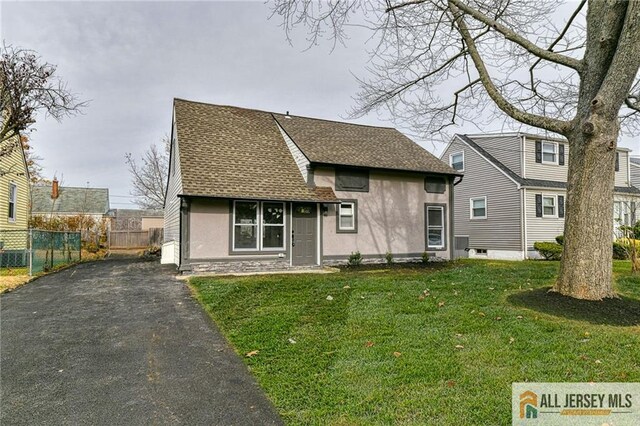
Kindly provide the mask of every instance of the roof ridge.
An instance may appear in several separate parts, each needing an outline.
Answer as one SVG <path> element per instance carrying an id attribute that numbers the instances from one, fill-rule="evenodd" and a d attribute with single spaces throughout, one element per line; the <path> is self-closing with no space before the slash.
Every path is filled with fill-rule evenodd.
<path id="1" fill-rule="evenodd" d="M 276 115 L 287 116 L 281 112 L 270 111 L 252 108 L 243 107 L 231 105 L 215 104 L 206 102 L 189 100 L 181 98 L 174 98 L 174 101 L 179 101 L 198 104 L 202 105 L 228 108 L 232 108 L 249 111 L 271 114 L 272 115 Z M 323 121 L 356 126 L 363 127 L 367 127 L 394 130 L 401 133 L 398 129 L 394 127 L 355 123 L 322 118 L 295 115 L 289 114 L 289 116 L 299 118 L 312 120 Z"/>

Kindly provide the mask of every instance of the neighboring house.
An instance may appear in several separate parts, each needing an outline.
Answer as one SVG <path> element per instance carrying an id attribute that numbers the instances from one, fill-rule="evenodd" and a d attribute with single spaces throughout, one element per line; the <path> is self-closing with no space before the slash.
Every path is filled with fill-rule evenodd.
<path id="1" fill-rule="evenodd" d="M 162 262 L 178 264 L 180 269 L 194 271 L 279 269 L 346 262 L 352 252 L 360 252 L 365 261 L 381 261 L 388 251 L 396 258 L 420 258 L 424 252 L 443 259 L 450 259 L 452 229 L 451 204 L 454 181 L 461 175 L 393 128 L 367 126 L 279 114 L 235 107 L 213 105 L 176 99 L 174 103 L 170 166 L 165 211 L 165 226 Z"/>
<path id="2" fill-rule="evenodd" d="M 504 259 L 522 259 L 538 256 L 533 247 L 535 241 L 554 241 L 555 237 L 563 233 L 569 146 L 565 139 L 543 137 L 524 133 L 503 134 L 455 135 L 440 157 L 455 169 L 464 173 L 464 180 L 455 188 L 455 233 L 456 257 L 470 257 Z M 640 201 L 640 190 L 631 185 L 630 150 L 618 147 L 616 155 L 614 223 L 616 229 L 622 224 L 630 224 L 634 221 L 636 202 Z"/>
<path id="3" fill-rule="evenodd" d="M 69 187 L 59 186 L 58 181 L 54 179 L 51 185 L 34 185 L 31 190 L 32 216 L 43 216 L 47 218 L 82 215 L 91 217 L 98 222 L 107 217 L 109 210 L 109 193 L 107 188 Z"/>
<path id="4" fill-rule="evenodd" d="M 151 228 L 164 228 L 164 214 L 163 210 L 143 209 L 111 209 L 109 213 L 112 231 L 127 231 L 140 230 L 145 231 Z"/>
<path id="5" fill-rule="evenodd" d="M 640 189 L 640 157 L 634 156 L 630 156 L 629 158 L 630 176 L 631 184 L 635 187 Z"/>
<path id="6" fill-rule="evenodd" d="M 0 231 L 5 230 L 24 230 L 28 229 L 30 195 L 29 176 L 25 155 L 21 145 L 17 138 L 0 143 Z"/>

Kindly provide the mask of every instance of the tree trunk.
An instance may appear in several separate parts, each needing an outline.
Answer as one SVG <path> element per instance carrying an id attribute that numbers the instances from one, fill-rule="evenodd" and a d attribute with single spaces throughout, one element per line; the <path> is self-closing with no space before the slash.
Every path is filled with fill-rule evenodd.
<path id="1" fill-rule="evenodd" d="M 598 300 L 615 296 L 612 280 L 613 201 L 616 146 L 619 130 L 619 123 L 617 119 L 612 120 L 596 113 L 591 113 L 568 136 L 570 150 L 569 155 L 569 169 L 565 216 L 564 245 L 559 276 L 553 290 L 565 295 L 581 299 Z"/>

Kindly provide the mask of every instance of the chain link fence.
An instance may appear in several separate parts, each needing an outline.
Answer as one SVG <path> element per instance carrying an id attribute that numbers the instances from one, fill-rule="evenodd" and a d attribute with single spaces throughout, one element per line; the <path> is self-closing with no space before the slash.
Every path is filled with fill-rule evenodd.
<path id="1" fill-rule="evenodd" d="M 52 270 L 59 266 L 77 262 L 81 260 L 81 237 L 80 232 L 48 231 L 30 229 L 32 230 L 0 230 L 0 271 L 9 269 L 14 270 L 24 269 L 24 273 L 31 275 Z"/>

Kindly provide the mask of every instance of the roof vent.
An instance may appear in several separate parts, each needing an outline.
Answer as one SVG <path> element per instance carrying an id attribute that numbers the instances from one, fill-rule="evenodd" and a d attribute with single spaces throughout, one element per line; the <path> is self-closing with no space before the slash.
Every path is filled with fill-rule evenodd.
<path id="1" fill-rule="evenodd" d="M 290 119 L 291 117 L 288 110 L 287 112 L 286 110 L 286 113 L 285 118 L 286 118 Z"/>

